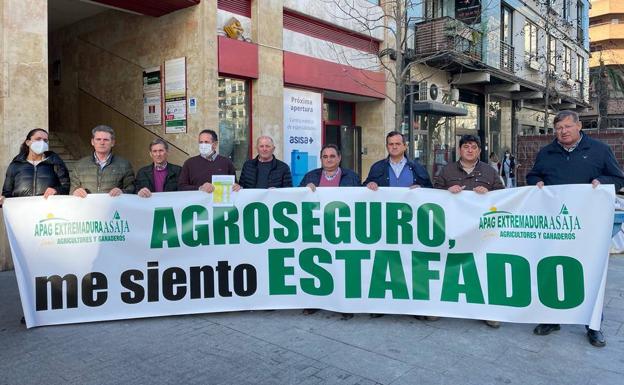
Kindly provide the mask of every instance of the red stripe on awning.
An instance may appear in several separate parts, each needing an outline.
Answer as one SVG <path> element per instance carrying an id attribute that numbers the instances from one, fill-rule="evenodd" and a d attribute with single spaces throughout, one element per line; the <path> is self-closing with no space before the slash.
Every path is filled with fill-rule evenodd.
<path id="1" fill-rule="evenodd" d="M 249 78 L 258 79 L 258 46 L 254 44 L 243 41 L 228 38 L 223 36 L 218 36 L 218 69 L 220 75 L 229 75 L 237 77 Z"/>
<path id="2" fill-rule="evenodd" d="M 372 97 L 381 99 L 385 98 L 386 86 L 385 74 L 382 72 L 364 70 L 319 59 L 290 52 L 284 52 L 284 83 L 353 94 Z"/>

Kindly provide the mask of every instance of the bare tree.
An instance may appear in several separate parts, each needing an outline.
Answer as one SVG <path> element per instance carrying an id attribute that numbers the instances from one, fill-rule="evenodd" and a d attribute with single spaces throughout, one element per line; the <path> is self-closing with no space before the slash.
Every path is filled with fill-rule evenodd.
<path id="1" fill-rule="evenodd" d="M 429 6 L 434 3 L 430 0 L 381 0 L 379 6 L 360 0 L 322 0 L 336 11 L 333 17 L 339 22 L 349 22 L 356 25 L 357 32 L 368 36 L 373 40 L 378 40 L 379 31 L 383 31 L 383 45 L 370 65 L 362 67 L 364 54 L 347 54 L 343 48 L 328 42 L 336 56 L 343 63 L 361 68 L 376 70 L 384 69 L 388 76 L 389 90 L 383 95 L 394 104 L 394 129 L 400 131 L 404 120 L 404 107 L 407 100 L 419 91 L 409 85 L 421 83 L 433 75 L 428 65 L 448 54 L 446 50 L 418 51 L 414 49 L 414 40 L 415 25 L 437 18 L 436 10 Z M 472 38 L 472 32 L 477 30 L 474 26 L 456 21 L 448 32 L 453 36 L 443 36 L 449 40 L 459 38 L 472 41 L 473 47 L 480 46 L 483 31 L 479 31 L 478 37 Z M 436 70 L 444 70 L 452 63 L 437 62 Z M 480 20 L 481 11 L 474 20 Z M 483 67 L 475 65 L 475 71 Z M 457 28 L 461 23 L 463 28 Z M 488 7 L 486 3 L 481 7 Z"/>

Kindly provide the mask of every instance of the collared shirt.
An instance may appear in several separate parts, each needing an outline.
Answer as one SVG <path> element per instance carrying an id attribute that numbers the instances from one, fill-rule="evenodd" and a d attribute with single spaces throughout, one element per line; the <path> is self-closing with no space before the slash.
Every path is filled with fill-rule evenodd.
<path id="1" fill-rule="evenodd" d="M 472 173 L 476 166 L 479 161 L 478 160 L 473 164 L 469 167 L 464 164 L 460 158 L 459 164 L 462 169 L 468 174 Z"/>
<path id="2" fill-rule="evenodd" d="M 169 162 L 164 162 L 164 164 L 160 165 L 154 163 L 154 166 L 155 170 L 160 171 L 166 170 L 168 163 Z"/>
<path id="3" fill-rule="evenodd" d="M 578 146 L 583 137 L 583 135 L 585 134 L 581 133 L 579 140 L 569 147 L 564 146 L 563 144 L 558 141 L 557 142 L 565 151 L 570 152 L 574 151 Z"/>
<path id="4" fill-rule="evenodd" d="M 401 161 L 397 162 L 398 163 L 393 162 L 391 158 L 389 158 L 389 163 L 394 173 L 397 178 L 400 176 L 402 171 L 404 167 L 407 163 L 407 159 L 406 157 L 402 157 Z"/>
<path id="5" fill-rule="evenodd" d="M 218 155 L 216 151 L 211 155 L 209 156 L 205 156 L 201 154 L 200 155 L 201 157 L 209 161 L 214 161 Z"/>
<path id="6" fill-rule="evenodd" d="M 472 190 L 477 187 L 481 186 L 491 190 L 503 189 L 504 186 L 500 177 L 496 171 L 485 162 L 478 161 L 474 166 L 473 170 L 469 174 L 458 161 L 446 165 L 435 179 L 434 188 L 441 189 L 447 189 L 454 185 L 465 186 L 465 190 Z"/>
<path id="7" fill-rule="evenodd" d="M 321 177 L 319 182 L 319 186 L 322 187 L 336 187 L 340 186 L 340 182 L 341 176 L 342 173 L 340 168 L 337 168 L 336 172 L 332 176 L 328 176 L 324 169 L 321 173 Z"/>
<path id="8" fill-rule="evenodd" d="M 96 153 L 94 152 L 93 154 L 95 161 L 100 167 L 100 169 L 103 169 L 108 163 L 112 155 L 112 152 L 110 152 L 104 160 L 100 161 Z"/>

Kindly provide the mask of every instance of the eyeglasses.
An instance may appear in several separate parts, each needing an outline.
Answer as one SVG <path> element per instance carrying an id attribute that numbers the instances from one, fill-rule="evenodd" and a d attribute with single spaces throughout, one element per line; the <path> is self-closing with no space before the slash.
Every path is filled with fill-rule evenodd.
<path id="1" fill-rule="evenodd" d="M 569 130 L 573 129 L 578 125 L 564 125 L 566 126 L 561 126 L 555 127 L 555 131 L 559 132 L 565 130 Z"/>

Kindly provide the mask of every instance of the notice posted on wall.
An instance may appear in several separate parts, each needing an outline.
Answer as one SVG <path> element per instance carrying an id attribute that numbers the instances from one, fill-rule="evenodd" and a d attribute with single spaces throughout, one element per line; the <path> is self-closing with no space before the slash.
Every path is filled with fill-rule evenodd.
<path id="1" fill-rule="evenodd" d="M 161 73 L 161 68 L 158 66 L 144 69 L 143 74 L 143 87 L 144 125 L 158 125 L 162 124 L 162 120 Z"/>
<path id="2" fill-rule="evenodd" d="M 187 129 L 186 74 L 186 58 L 184 57 L 165 61 L 165 133 L 186 133 Z"/>
<path id="3" fill-rule="evenodd" d="M 321 93 L 289 88 L 284 88 L 284 161 L 290 165 L 294 186 L 298 186 L 300 182 L 308 171 L 320 167 L 319 155 L 322 144 L 322 114 Z"/>

